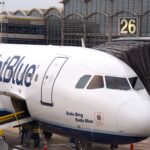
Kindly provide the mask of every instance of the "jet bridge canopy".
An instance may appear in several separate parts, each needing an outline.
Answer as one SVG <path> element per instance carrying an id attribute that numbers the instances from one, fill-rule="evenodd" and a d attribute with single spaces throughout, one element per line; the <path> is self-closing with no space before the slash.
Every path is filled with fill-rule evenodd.
<path id="1" fill-rule="evenodd" d="M 94 47 L 94 49 L 95 49 L 106 52 L 115 56 L 122 60 L 130 66 L 137 74 L 139 78 L 140 78 L 148 92 L 150 95 L 150 38 L 149 40 L 141 39 L 129 39 L 128 40 L 127 38 L 123 40 L 123 39 L 116 41 L 111 42 Z"/>

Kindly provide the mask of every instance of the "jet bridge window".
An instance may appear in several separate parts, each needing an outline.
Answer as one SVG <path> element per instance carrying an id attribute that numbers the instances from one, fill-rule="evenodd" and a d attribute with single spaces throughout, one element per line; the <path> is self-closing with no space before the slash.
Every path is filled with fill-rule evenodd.
<path id="1" fill-rule="evenodd" d="M 128 82 L 126 78 L 114 77 L 107 76 L 105 77 L 106 81 L 106 87 L 110 89 L 114 89 L 125 90 L 130 90 L 130 87 Z"/>
<path id="2" fill-rule="evenodd" d="M 87 89 L 94 89 L 103 88 L 104 86 L 103 77 L 98 75 L 95 75 L 87 87 Z"/>
<path id="3" fill-rule="evenodd" d="M 91 75 L 83 75 L 85 76 L 81 77 L 76 86 L 76 88 L 83 89 L 84 88 L 91 77 Z"/>
<path id="4" fill-rule="evenodd" d="M 137 77 L 131 77 L 133 78 L 129 78 L 129 80 L 133 89 L 138 91 L 139 90 L 144 89 L 144 86 L 140 79 Z"/>

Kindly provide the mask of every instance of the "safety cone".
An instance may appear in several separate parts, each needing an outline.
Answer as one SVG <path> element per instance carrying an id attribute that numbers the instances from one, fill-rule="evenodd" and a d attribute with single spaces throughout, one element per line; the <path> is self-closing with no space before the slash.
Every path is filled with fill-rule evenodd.
<path id="1" fill-rule="evenodd" d="M 44 145 L 43 150 L 48 150 L 47 147 L 46 143 L 44 143 Z"/>
<path id="2" fill-rule="evenodd" d="M 134 145 L 132 144 L 130 144 L 130 150 L 134 150 Z"/>

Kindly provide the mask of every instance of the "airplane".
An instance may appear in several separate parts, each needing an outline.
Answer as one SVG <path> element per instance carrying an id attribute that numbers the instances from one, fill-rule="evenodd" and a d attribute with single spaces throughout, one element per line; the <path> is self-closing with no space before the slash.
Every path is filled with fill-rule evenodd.
<path id="1" fill-rule="evenodd" d="M 104 52 L 87 48 L 67 46 L 47 46 L 4 44 L 0 44 L 0 119 L 5 115 L 10 119 L 2 118 L 2 123 L 0 120 L 0 129 L 31 121 L 32 120 L 37 121 L 44 130 L 54 133 L 70 137 L 75 139 L 78 150 L 86 150 L 90 142 L 102 143 L 111 145 L 111 149 L 117 148 L 119 144 L 127 144 L 137 142 L 145 139 L 150 136 L 150 100 L 149 95 L 138 76 L 132 68 L 124 62 L 116 57 Z M 10 114 L 15 114 L 13 118 Z M 19 116 L 15 117 L 18 112 Z"/>

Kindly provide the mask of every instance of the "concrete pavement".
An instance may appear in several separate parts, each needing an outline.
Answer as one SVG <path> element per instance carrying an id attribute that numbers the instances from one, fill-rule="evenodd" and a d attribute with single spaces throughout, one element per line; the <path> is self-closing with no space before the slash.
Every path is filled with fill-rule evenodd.
<path id="1" fill-rule="evenodd" d="M 40 148 L 33 148 L 33 143 L 32 139 L 28 145 L 27 145 L 28 147 L 26 148 L 21 146 L 20 143 L 20 137 L 17 129 L 9 129 L 5 131 L 6 137 L 9 144 L 10 150 L 43 150 L 43 145 L 41 144 Z M 48 150 L 73 150 L 70 146 L 68 142 L 69 141 L 68 138 L 56 135 L 53 135 L 51 139 L 48 141 L 46 141 L 47 143 Z M 150 138 L 148 139 L 147 139 L 138 143 L 134 144 L 134 149 L 137 150 L 150 150 Z M 94 144 L 87 150 L 110 150 L 110 146 L 108 145 L 98 144 Z M 119 145 L 119 150 L 129 150 L 130 146 L 131 145 L 121 145 L 120 147 Z M 43 144 L 44 140 L 42 137 L 42 142 Z"/>

